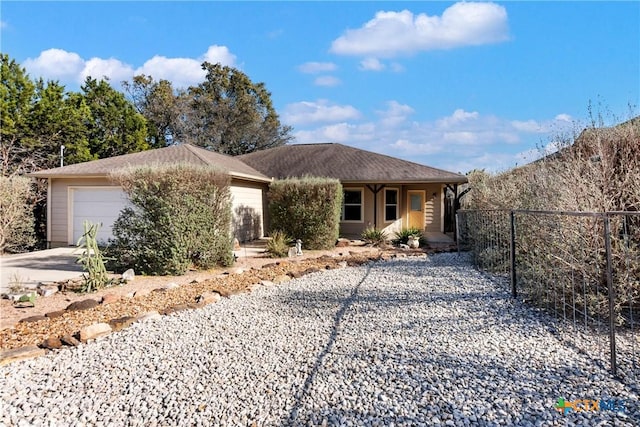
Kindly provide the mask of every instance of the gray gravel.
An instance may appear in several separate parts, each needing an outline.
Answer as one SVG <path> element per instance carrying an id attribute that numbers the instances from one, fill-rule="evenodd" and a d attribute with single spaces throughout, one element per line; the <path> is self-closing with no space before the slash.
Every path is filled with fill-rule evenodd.
<path id="1" fill-rule="evenodd" d="M 277 287 L 256 289 L 252 294 L 237 295 L 201 310 L 183 312 L 131 327 L 90 344 L 53 353 L 38 359 L 13 364 L 0 368 L 0 425 L 103 425 L 107 426 L 274 425 L 624 425 L 640 425 L 639 397 L 582 353 L 561 343 L 551 331 L 547 318 L 512 300 L 505 290 L 472 268 L 465 255 L 441 254 L 425 259 L 403 259 L 313 274 Z M 568 400 L 620 398 L 627 410 L 561 414 L 553 408 L 558 397 Z"/>

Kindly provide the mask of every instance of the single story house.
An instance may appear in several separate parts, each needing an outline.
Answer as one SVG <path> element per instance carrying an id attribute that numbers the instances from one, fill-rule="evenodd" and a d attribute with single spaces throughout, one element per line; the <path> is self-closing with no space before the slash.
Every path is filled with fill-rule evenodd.
<path id="1" fill-rule="evenodd" d="M 468 182 L 466 176 L 337 143 L 287 145 L 242 155 L 237 158 L 267 176 L 277 179 L 308 176 L 327 177 L 339 179 L 343 185 L 344 195 L 340 232 L 341 236 L 358 236 L 368 227 L 383 229 L 390 235 L 403 228 L 414 227 L 423 230 L 434 239 L 444 236 L 445 187 Z"/>
<path id="2" fill-rule="evenodd" d="M 180 163 L 214 167 L 229 173 L 231 180 L 232 209 L 234 233 L 241 241 L 252 240 L 263 236 L 265 228 L 263 211 L 266 204 L 266 193 L 271 179 L 236 158 L 186 144 L 185 144 L 102 159 L 31 173 L 32 177 L 48 179 L 47 202 L 47 240 L 50 247 L 75 245 L 83 232 L 83 222 L 87 220 L 102 224 L 98 236 L 98 240 L 106 240 L 112 236 L 112 226 L 121 211 L 127 204 L 127 199 L 123 190 L 109 179 L 110 173 L 119 169 L 138 166 L 158 164 L 175 164 Z"/>
<path id="3" fill-rule="evenodd" d="M 445 187 L 467 182 L 467 178 L 463 175 L 336 143 L 287 145 L 234 157 L 217 153 L 187 144 L 178 145 L 71 165 L 32 173 L 31 177 L 48 179 L 47 212 L 47 239 L 50 247 L 75 245 L 82 232 L 83 220 L 103 223 L 99 237 L 105 240 L 110 237 L 113 223 L 127 202 L 126 196 L 121 188 L 109 180 L 110 173 L 121 168 L 146 165 L 184 163 L 216 167 L 229 173 L 231 180 L 232 207 L 234 216 L 234 233 L 241 242 L 264 236 L 269 229 L 267 192 L 269 183 L 274 179 L 309 176 L 339 178 L 345 190 L 340 231 L 341 236 L 359 236 L 366 227 L 382 228 L 390 233 L 406 227 L 416 227 L 437 238 L 444 237 Z"/>

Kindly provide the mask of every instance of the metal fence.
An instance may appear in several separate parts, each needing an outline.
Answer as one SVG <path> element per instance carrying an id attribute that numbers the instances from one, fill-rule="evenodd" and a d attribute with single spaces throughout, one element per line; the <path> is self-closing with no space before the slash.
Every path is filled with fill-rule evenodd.
<path id="1" fill-rule="evenodd" d="M 457 216 L 459 250 L 471 250 L 476 267 L 503 278 L 513 297 L 540 308 L 552 315 L 558 322 L 558 335 L 564 340 L 592 357 L 594 361 L 608 365 L 613 374 L 624 380 L 640 381 L 640 344 L 638 330 L 640 319 L 640 212 L 568 212 L 513 210 L 493 210 L 489 211 L 458 211 Z"/>

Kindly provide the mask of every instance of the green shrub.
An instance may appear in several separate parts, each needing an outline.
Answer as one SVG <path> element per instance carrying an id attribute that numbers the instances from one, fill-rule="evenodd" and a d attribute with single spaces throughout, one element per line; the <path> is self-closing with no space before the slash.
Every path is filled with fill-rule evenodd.
<path id="1" fill-rule="evenodd" d="M 31 180 L 23 177 L 8 177 L 0 176 L 0 254 L 5 251 L 18 252 L 26 250 L 35 243 L 34 234 L 34 217 L 30 202 L 33 197 L 31 187 Z"/>
<path id="2" fill-rule="evenodd" d="M 395 245 L 403 244 L 407 244 L 408 240 L 410 236 L 418 237 L 420 246 L 423 247 L 427 245 L 427 240 L 423 235 L 423 231 L 418 228 L 414 227 L 404 228 L 400 231 L 396 232 L 395 237 L 392 241 Z"/>
<path id="3" fill-rule="evenodd" d="M 342 187 L 339 181 L 335 179 L 315 178 L 308 177 L 300 179 L 288 179 L 272 182 L 269 191 L 269 206 L 272 229 L 281 230 L 294 239 L 301 239 L 305 248 L 310 249 L 328 249 L 333 248 L 338 237 L 342 200 Z"/>
<path id="4" fill-rule="evenodd" d="M 233 263 L 231 228 L 230 178 L 227 174 L 212 169 L 178 164 L 170 166 L 130 169 L 115 174 L 111 177 L 122 186 L 128 195 L 132 206 L 124 209 L 114 224 L 113 231 L 115 239 L 110 242 L 110 255 L 115 258 L 114 268 L 123 270 L 131 267 L 143 274 L 183 274 L 189 267 L 210 268 L 218 264 L 226 266 Z"/>
<path id="5" fill-rule="evenodd" d="M 374 246 L 379 246 L 384 244 L 388 239 L 385 231 L 376 229 L 372 227 L 367 227 L 363 232 L 361 236 L 365 242 Z"/>
<path id="6" fill-rule="evenodd" d="M 266 250 L 269 255 L 274 258 L 286 257 L 288 254 L 290 243 L 292 239 L 283 232 L 278 230 L 271 232 L 270 234 L 270 238 L 267 243 Z"/>

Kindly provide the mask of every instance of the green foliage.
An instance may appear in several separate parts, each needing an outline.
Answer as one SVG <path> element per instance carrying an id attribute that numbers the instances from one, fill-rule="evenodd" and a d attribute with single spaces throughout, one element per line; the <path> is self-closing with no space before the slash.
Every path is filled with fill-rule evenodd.
<path id="1" fill-rule="evenodd" d="M 271 257 L 276 258 L 287 257 L 290 246 L 290 243 L 292 239 L 285 233 L 281 231 L 277 230 L 270 233 L 270 238 L 267 243 L 266 250 Z"/>
<path id="2" fill-rule="evenodd" d="M 84 276 L 84 283 L 80 292 L 87 293 L 92 292 L 103 288 L 109 285 L 112 281 L 109 277 L 105 265 L 105 260 L 100 249 L 96 238 L 99 228 L 99 224 L 94 224 L 88 221 L 83 221 L 84 232 L 76 244 L 82 252 L 77 261 L 83 265 L 83 269 L 88 273 Z"/>
<path id="3" fill-rule="evenodd" d="M 170 81 L 166 80 L 154 81 L 151 76 L 139 75 L 133 78 L 132 82 L 123 82 L 123 87 L 130 97 L 138 112 L 144 116 L 147 122 L 147 140 L 152 147 L 157 148 L 170 145 L 175 142 L 175 138 L 179 131 L 185 108 L 184 100 L 180 93 L 175 92 Z"/>
<path id="4" fill-rule="evenodd" d="M 426 246 L 427 244 L 426 238 L 423 235 L 423 231 L 416 227 L 411 227 L 409 228 L 404 228 L 399 231 L 395 233 L 395 238 L 391 241 L 396 245 L 403 244 L 407 244 L 410 236 L 417 237 L 419 241 L 420 246 Z"/>
<path id="5" fill-rule="evenodd" d="M 236 68 L 204 62 L 202 67 L 207 73 L 206 78 L 203 82 L 184 91 L 175 91 L 170 82 L 165 80 L 155 81 L 149 76 L 136 76 L 131 83 L 125 83 L 125 88 L 130 95 L 139 112 L 143 113 L 149 124 L 149 141 L 155 146 L 180 142 L 204 147 L 213 151 L 233 155 L 238 155 L 286 144 L 291 138 L 291 127 L 282 125 L 264 83 L 253 83 L 248 76 Z"/>
<path id="6" fill-rule="evenodd" d="M 112 178 L 120 184 L 128 194 L 132 207 L 123 210 L 113 226 L 114 239 L 110 245 L 110 252 L 115 259 L 114 268 L 121 269 L 133 268 L 142 274 L 183 274 L 189 267 L 210 268 L 218 264 L 231 265 L 233 261 L 231 230 L 231 218 L 230 179 L 228 175 L 211 169 L 178 164 L 172 166 L 139 168 L 116 173 Z"/>
<path id="7" fill-rule="evenodd" d="M 146 150 L 150 148 L 146 140 L 146 122 L 144 118 L 125 97 L 122 93 L 112 88 L 107 81 L 103 80 L 98 81 L 88 76 L 82 88 L 86 104 L 91 113 L 92 119 L 87 125 L 90 151 L 96 158 L 104 158 Z"/>
<path id="8" fill-rule="evenodd" d="M 379 246 L 385 244 L 388 239 L 386 232 L 384 230 L 380 230 L 373 227 L 368 227 L 363 231 L 361 236 L 365 242 L 374 246 Z"/>
<path id="9" fill-rule="evenodd" d="M 15 252 L 24 250 L 34 244 L 34 218 L 31 204 L 33 195 L 31 188 L 31 183 L 30 179 L 21 177 L 8 177 L 0 176 L 0 253 L 7 251 Z"/>
<path id="10" fill-rule="evenodd" d="M 321 178 L 304 178 L 300 179 L 290 179 L 275 181 L 270 185 L 269 194 L 269 206 L 271 222 L 274 229 L 281 230 L 296 239 L 301 239 L 305 248 L 310 249 L 328 249 L 333 247 L 338 237 L 342 198 L 342 186 L 338 180 Z"/>

